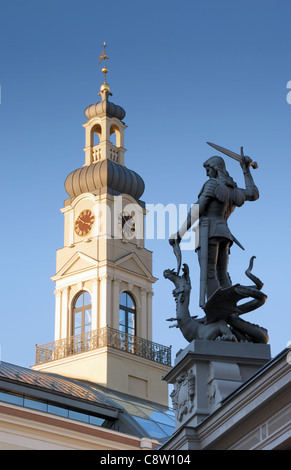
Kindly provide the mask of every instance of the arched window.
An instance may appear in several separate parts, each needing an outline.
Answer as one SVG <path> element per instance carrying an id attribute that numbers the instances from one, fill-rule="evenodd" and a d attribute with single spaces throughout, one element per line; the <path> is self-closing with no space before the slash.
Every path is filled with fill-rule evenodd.
<path id="1" fill-rule="evenodd" d="M 110 140 L 112 144 L 118 147 L 122 146 L 121 145 L 121 136 L 119 128 L 115 125 L 111 125 L 110 130 Z"/>
<path id="2" fill-rule="evenodd" d="M 115 146 L 117 146 L 117 136 L 115 130 L 112 134 L 111 132 L 110 138 L 110 142 Z"/>
<path id="3" fill-rule="evenodd" d="M 101 138 L 102 130 L 100 124 L 97 124 L 93 126 L 91 130 L 91 146 L 94 146 L 99 145 Z"/>
<path id="4" fill-rule="evenodd" d="M 119 331 L 131 335 L 136 335 L 136 306 L 134 301 L 130 294 L 126 292 L 123 292 L 120 297 L 119 314 Z"/>
<path id="5" fill-rule="evenodd" d="M 85 291 L 82 291 L 75 300 L 73 307 L 73 336 L 85 333 L 91 330 L 91 297 L 89 293 Z"/>

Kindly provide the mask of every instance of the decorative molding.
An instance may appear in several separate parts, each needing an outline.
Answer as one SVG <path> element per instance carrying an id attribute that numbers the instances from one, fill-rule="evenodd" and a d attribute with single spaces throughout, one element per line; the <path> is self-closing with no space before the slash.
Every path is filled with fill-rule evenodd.
<path id="1" fill-rule="evenodd" d="M 130 253 L 120 258 L 115 262 L 115 266 L 128 272 L 136 275 L 141 276 L 146 278 L 152 282 L 156 282 L 157 278 L 154 278 L 148 268 L 146 267 L 135 253 Z M 128 269 L 130 268 L 125 265 L 130 261 L 134 264 L 136 265 L 136 270 L 135 272 L 134 268 Z"/>
<path id="2" fill-rule="evenodd" d="M 170 395 L 172 401 L 173 407 L 176 413 L 176 419 L 180 422 L 182 421 L 184 416 L 189 416 L 194 406 L 195 386 L 195 377 L 192 370 L 190 368 L 189 372 L 183 372 L 178 376 L 175 384 L 174 389 Z"/>
<path id="3" fill-rule="evenodd" d="M 88 269 L 89 268 L 97 268 L 98 266 L 98 261 L 95 259 L 91 257 L 80 252 L 76 252 L 55 275 L 50 278 L 54 281 L 57 281 L 63 277 L 82 272 Z M 78 269 L 74 272 L 67 274 L 67 271 L 80 259 L 85 260 L 83 261 L 87 262 L 88 266 L 81 269 Z"/>

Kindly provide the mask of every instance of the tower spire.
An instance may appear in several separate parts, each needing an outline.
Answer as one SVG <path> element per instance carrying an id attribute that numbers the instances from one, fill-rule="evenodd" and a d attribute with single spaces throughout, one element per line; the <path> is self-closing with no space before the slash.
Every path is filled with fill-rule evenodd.
<path id="1" fill-rule="evenodd" d="M 110 88 L 106 81 L 106 75 L 108 72 L 108 70 L 106 66 L 106 60 L 110 58 L 106 55 L 106 48 L 107 46 L 104 40 L 103 46 L 103 50 L 101 54 L 98 59 L 99 63 L 99 65 L 101 61 L 105 61 L 104 62 L 102 69 L 102 73 L 104 74 L 104 81 L 100 88 L 100 93 L 102 97 L 102 101 L 104 99 L 106 99 L 107 94 L 110 94 L 111 96 L 110 89 Z"/>

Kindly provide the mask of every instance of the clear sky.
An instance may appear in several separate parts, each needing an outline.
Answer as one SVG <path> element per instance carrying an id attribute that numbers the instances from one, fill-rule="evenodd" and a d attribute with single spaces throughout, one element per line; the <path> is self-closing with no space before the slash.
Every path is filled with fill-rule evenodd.
<path id="1" fill-rule="evenodd" d="M 235 212 L 230 220 L 230 229 L 245 247 L 245 252 L 234 246 L 231 251 L 230 272 L 233 282 L 246 283 L 244 272 L 252 255 L 256 256 L 254 272 L 264 283 L 263 291 L 268 295 L 267 304 L 244 318 L 269 329 L 272 356 L 278 354 L 291 339 L 290 284 L 290 234 L 291 106 L 287 100 L 287 84 L 291 77 L 291 3 L 287 0 L 149 0 L 145 2 L 129 0 L 107 2 L 71 0 L 2 0 L 0 16 L 0 74 L 1 96 L 0 114 L 1 196 L 1 360 L 28 367 L 34 363 L 35 343 L 41 344 L 54 340 L 54 285 L 50 278 L 55 272 L 55 251 L 63 246 L 63 215 L 59 210 L 67 197 L 64 187 L 65 176 L 84 164 L 84 108 L 100 99 L 97 95 L 102 79 L 98 60 L 104 40 L 108 45 L 108 82 L 113 93 L 111 100 L 126 109 L 126 166 L 138 172 L 145 181 L 146 189 L 142 199 L 149 204 L 190 204 L 194 202 L 206 178 L 202 163 L 214 153 L 205 143 L 211 141 L 238 152 L 241 146 L 260 166 L 253 173 L 261 198 L 254 203 L 247 203 Z M 147 248 L 153 251 L 153 273 L 159 279 L 154 286 L 153 309 L 153 340 L 173 347 L 173 355 L 187 344 L 178 330 L 168 328 L 167 318 L 174 316 L 175 306 L 170 282 L 163 278 L 163 269 L 175 267 L 175 258 L 167 240 L 152 239 L 146 242 Z M 184 251 L 182 260 L 189 265 L 192 282 L 191 314 L 203 315 L 198 306 L 198 263 L 195 253 Z M 238 163 L 225 156 L 228 171 L 239 185 L 243 185 L 242 173 Z"/>

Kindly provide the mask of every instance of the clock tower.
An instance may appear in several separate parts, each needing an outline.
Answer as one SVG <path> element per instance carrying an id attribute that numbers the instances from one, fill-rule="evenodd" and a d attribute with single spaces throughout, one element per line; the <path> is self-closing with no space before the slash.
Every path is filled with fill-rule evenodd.
<path id="1" fill-rule="evenodd" d="M 57 251 L 56 272 L 52 279 L 55 283 L 55 337 L 53 342 L 36 347 L 36 363 L 34 369 L 47 371 L 79 379 L 92 381 L 111 389 L 120 391 L 166 405 L 168 400 L 167 387 L 162 377 L 170 368 L 170 348 L 152 341 L 152 286 L 156 279 L 152 273 L 152 253 L 144 247 L 144 219 L 146 214 L 144 202 L 140 199 L 144 191 L 144 181 L 136 172 L 127 168 L 124 163 L 125 158 L 124 137 L 126 126 L 124 122 L 125 112 L 123 108 L 109 101 L 111 94 L 106 78 L 107 74 L 105 45 L 100 59 L 104 61 L 103 69 L 104 81 L 100 88 L 100 101 L 85 108 L 85 164 L 68 175 L 65 182 L 65 188 L 68 195 L 61 210 L 64 215 L 64 246 Z"/>

